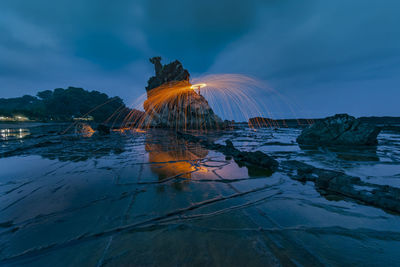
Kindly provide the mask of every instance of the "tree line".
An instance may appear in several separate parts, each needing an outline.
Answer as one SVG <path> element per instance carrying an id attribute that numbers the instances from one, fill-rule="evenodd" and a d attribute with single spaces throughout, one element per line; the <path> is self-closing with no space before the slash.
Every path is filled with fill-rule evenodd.
<path id="1" fill-rule="evenodd" d="M 109 97 L 107 94 L 96 91 L 88 91 L 81 88 L 69 87 L 65 89 L 60 88 L 38 92 L 36 96 L 26 95 L 16 98 L 0 98 L 0 115 L 5 116 L 10 116 L 23 115 L 33 120 L 50 121 L 70 121 L 77 117 L 92 116 L 95 121 L 102 122 L 106 120 L 116 112 L 123 113 L 118 118 L 123 118 L 130 110 L 125 105 L 123 101 L 120 97 Z"/>

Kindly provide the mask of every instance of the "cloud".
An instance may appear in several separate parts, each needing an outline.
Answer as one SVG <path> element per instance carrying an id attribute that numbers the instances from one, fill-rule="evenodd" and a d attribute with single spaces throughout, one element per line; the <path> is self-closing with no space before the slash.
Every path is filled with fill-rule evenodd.
<path id="1" fill-rule="evenodd" d="M 1 42 L 3 45 L 7 45 L 7 41 L 9 45 L 14 45 L 20 43 L 26 47 L 37 48 L 39 47 L 52 48 L 56 46 L 56 40 L 47 32 L 43 29 L 27 22 L 22 19 L 18 15 L 8 12 L 4 12 L 0 18 L 0 28 L 2 29 Z"/>
<path id="2" fill-rule="evenodd" d="M 89 26 L 84 24 L 84 18 L 73 20 L 72 24 L 62 25 L 71 14 L 67 12 L 60 14 L 52 21 L 39 14 L 28 12 L 29 8 L 36 8 L 28 4 L 21 9 L 4 8 L 0 21 L 0 29 L 4 29 L 0 38 L 0 69 L 1 97 L 13 97 L 25 94 L 36 94 L 39 90 L 53 89 L 58 87 L 77 86 L 92 90 L 100 90 L 112 95 L 121 95 L 129 104 L 136 97 L 144 92 L 144 86 L 148 76 L 150 76 L 151 68 L 141 51 L 147 51 L 145 36 L 137 29 L 122 32 L 119 36 L 115 30 L 115 36 L 106 31 L 88 31 Z M 141 38 L 132 38 L 129 33 L 134 31 L 136 37 L 141 34 Z"/>
<path id="3" fill-rule="evenodd" d="M 169 60 L 180 59 L 193 72 L 200 72 L 205 71 L 216 55 L 221 52 L 225 45 L 230 42 L 237 39 L 251 29 L 253 25 L 258 6 L 263 1 L 253 0 L 249 0 L 245 2 L 238 0 L 229 0 L 217 1 L 213 0 L 193 1 L 187 1 L 173 0 L 169 1 L 159 0 L 148 0 L 143 2 L 143 9 L 145 13 L 142 23 L 149 40 L 152 49 Z"/>
<path id="4" fill-rule="evenodd" d="M 381 103 L 393 97 L 392 92 L 399 96 L 393 88 L 398 88 L 400 69 L 400 30 L 400 17 L 396 14 L 400 7 L 400 2 L 391 0 L 385 2 L 356 0 L 352 1 L 340 0 L 336 1 L 306 1 L 304 6 L 300 6 L 293 1 L 289 1 L 279 6 L 279 12 L 267 4 L 259 13 L 257 26 L 240 39 L 229 44 L 216 58 L 208 72 L 235 72 L 251 74 L 266 80 L 277 89 L 301 103 L 312 116 L 352 111 L 357 115 L 361 115 L 385 112 L 400 115 L 395 106 L 379 106 L 374 104 L 377 96 Z M 342 92 L 347 92 L 349 96 L 363 95 L 364 103 L 359 103 L 356 111 L 351 104 L 326 107 L 325 103 L 330 102 L 340 103 L 346 95 Z M 311 95 L 320 96 L 317 99 Z M 315 101 L 310 103 L 310 97 Z"/>
<path id="5" fill-rule="evenodd" d="M 146 81 L 152 74 L 152 67 L 147 58 L 160 54 L 166 62 L 179 58 L 191 73 L 218 72 L 233 72 L 249 74 L 264 80 L 271 86 L 299 105 L 294 110 L 303 112 L 298 116 L 320 116 L 340 112 L 351 112 L 355 115 L 386 114 L 400 115 L 397 105 L 392 104 L 392 99 L 400 96 L 398 92 L 400 53 L 400 19 L 397 14 L 400 4 L 397 0 L 377 1 L 373 0 L 335 1 L 311 0 L 300 1 L 290 0 L 249 0 L 244 2 L 239 0 L 168 1 L 160 0 L 124 0 L 111 2 L 106 0 L 66 1 L 36 0 L 15 0 L 0 2 L 2 13 L 0 20 L 0 69 L 1 97 L 7 97 L 72 85 L 101 90 L 112 95 L 120 95 L 129 102 L 144 92 Z M 292 116 L 284 106 L 276 112 L 280 116 Z M 260 95 L 258 99 L 269 106 L 273 98 Z M 364 99 L 355 105 L 345 98 Z"/>
<path id="6" fill-rule="evenodd" d="M 111 3 L 103 0 L 67 1 L 38 0 L 34 2 L 25 0 L 14 0 L 0 3 L 3 15 L 0 20 L 0 28 L 5 29 L 5 33 L 0 38 L 0 80 L 3 84 L 2 97 L 16 96 L 22 93 L 32 93 L 41 90 L 72 85 L 102 90 L 123 96 L 130 101 L 133 95 L 143 94 L 145 84 L 152 71 L 147 58 L 156 55 L 162 55 L 165 62 L 179 58 L 191 71 L 204 70 L 225 43 L 234 39 L 249 29 L 256 9 L 256 0 L 251 0 L 245 6 L 236 0 L 215 2 L 209 0 L 183 4 L 178 1 L 168 2 L 157 0 L 120 1 Z"/>
<path id="7" fill-rule="evenodd" d="M 145 35 L 138 26 L 137 5 L 134 1 L 120 1 L 111 3 L 108 1 L 96 1 L 92 0 L 84 1 L 70 1 L 62 0 L 58 1 L 38 0 L 34 2 L 23 0 L 17 0 L 0 4 L 4 10 L 9 10 L 16 13 L 25 20 L 27 25 L 34 25 L 34 27 L 44 29 L 54 37 L 59 40 L 59 44 L 68 50 L 67 52 L 75 56 L 86 59 L 105 68 L 114 68 L 124 67 L 125 64 L 129 65 L 133 61 L 143 57 L 141 52 L 148 51 Z M 8 29 L 12 31 L 16 24 L 9 20 L 8 23 L 13 26 Z M 26 38 L 32 39 L 29 35 L 25 35 Z"/>

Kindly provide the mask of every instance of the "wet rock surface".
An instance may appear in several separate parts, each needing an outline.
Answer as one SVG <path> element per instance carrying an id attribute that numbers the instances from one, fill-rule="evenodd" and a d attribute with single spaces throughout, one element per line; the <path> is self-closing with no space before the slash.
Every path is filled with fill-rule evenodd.
<path id="1" fill-rule="evenodd" d="M 240 165 L 251 165 L 269 170 L 272 172 L 278 168 L 278 162 L 271 157 L 260 151 L 251 152 L 241 151 L 235 148 L 231 140 L 226 140 L 226 145 L 216 144 L 206 139 L 202 138 L 192 135 L 180 132 L 177 132 L 177 136 L 186 140 L 193 142 L 198 143 L 202 145 L 208 149 L 212 149 L 223 153 L 224 155 L 233 157 L 236 162 Z"/>
<path id="2" fill-rule="evenodd" d="M 124 145 L 126 141 L 125 137 L 115 133 L 110 132 L 108 127 L 108 133 L 111 137 L 94 131 L 89 125 L 80 123 L 76 125 L 64 124 L 53 125 L 48 130 L 46 126 L 40 126 L 27 129 L 23 131 L 29 131 L 29 135 L 19 138 L 18 136 L 9 138 L 6 140 L 2 140 L 3 145 L 0 149 L 0 158 L 16 156 L 39 155 L 48 159 L 56 159 L 62 161 L 85 161 L 91 158 L 99 158 L 106 155 L 113 154 L 121 154 L 124 150 Z M 67 133 L 63 131 L 70 129 Z M 23 142 L 20 141 L 23 138 Z"/>
<path id="3" fill-rule="evenodd" d="M 381 128 L 364 123 L 360 120 L 346 114 L 337 114 L 337 115 L 318 121 L 302 131 L 301 135 L 297 139 L 297 143 L 305 145 L 350 145 L 354 146 L 371 145 L 377 145 L 377 137 L 381 129 Z"/>
<path id="4" fill-rule="evenodd" d="M 307 164 L 297 161 L 289 161 L 285 164 L 297 170 L 297 175 L 292 176 L 292 178 L 303 182 L 310 181 L 314 182 L 316 187 L 323 195 L 334 194 L 344 196 L 357 201 L 361 201 L 369 205 L 395 212 L 400 213 L 400 188 L 393 187 L 386 185 L 379 185 L 361 181 L 359 177 L 350 176 L 342 172 L 317 168 Z"/>
<path id="5" fill-rule="evenodd" d="M 314 182 L 294 180 L 299 171 L 307 179 L 317 168 L 321 177 L 330 176 L 321 170 L 332 170 L 344 176 L 359 177 L 341 187 L 359 191 L 375 191 L 385 187 L 400 188 L 400 137 L 398 133 L 384 131 L 378 136 L 379 144 L 374 150 L 347 150 L 343 148 L 314 147 L 300 148 L 295 141 L 301 130 L 296 129 L 259 129 L 255 131 L 244 126 L 238 127 L 231 131 L 190 134 L 215 145 L 208 148 L 198 142 L 177 138 L 176 132 L 159 129 L 119 132 L 111 131 L 110 135 L 87 137 L 70 132 L 65 135 L 58 135 L 69 125 L 3 125 L 0 146 L 0 228 L 0 266 L 98 266 L 191 265 L 266 266 L 285 265 L 322 266 L 375 265 L 396 266 L 400 259 L 398 248 L 400 244 L 400 217 L 397 213 L 376 207 L 369 203 L 336 193 L 336 184 L 328 178 L 328 190 L 318 188 Z M 260 151 L 278 161 L 279 165 L 275 172 L 261 171 L 252 164 L 241 165 L 218 149 L 219 145 L 244 152 Z M 307 164 L 289 167 L 286 163 L 294 161 Z"/>

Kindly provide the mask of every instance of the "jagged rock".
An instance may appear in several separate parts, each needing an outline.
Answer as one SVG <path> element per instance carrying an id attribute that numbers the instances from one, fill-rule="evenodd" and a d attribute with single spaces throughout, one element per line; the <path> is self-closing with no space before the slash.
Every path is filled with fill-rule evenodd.
<path id="1" fill-rule="evenodd" d="M 315 186 L 320 193 L 324 195 L 333 194 L 340 195 L 352 199 L 380 208 L 400 213 L 400 188 L 364 182 L 358 177 L 351 176 L 339 171 L 328 170 L 319 168 L 297 161 L 288 161 L 283 164 L 290 168 L 297 170 L 297 175 L 291 175 L 292 178 L 303 182 L 310 181 L 314 182 Z"/>
<path id="2" fill-rule="evenodd" d="M 232 157 L 239 165 L 256 166 L 268 170 L 272 172 L 276 171 L 279 165 L 277 161 L 271 157 L 260 151 L 251 152 L 241 151 L 235 148 L 232 142 L 229 140 L 226 141 L 226 145 L 216 144 L 212 142 L 207 139 L 203 138 L 180 132 L 177 132 L 177 136 L 191 142 L 199 143 L 206 148 L 216 150 L 222 153 L 227 156 Z"/>
<path id="3" fill-rule="evenodd" d="M 297 143 L 305 145 L 377 145 L 377 137 L 381 129 L 377 127 L 361 122 L 360 120 L 346 114 L 338 114 L 334 116 L 328 117 L 318 122 L 303 130 L 301 134 L 297 139 Z"/>
<path id="4" fill-rule="evenodd" d="M 190 75 L 187 70 L 183 68 L 182 63 L 177 60 L 163 66 L 161 62 L 161 57 L 154 57 L 150 59 L 150 62 L 154 64 L 155 68 L 155 76 L 151 77 L 148 81 L 148 85 L 146 88 L 147 93 L 152 89 L 156 88 L 164 84 L 169 82 L 180 81 L 185 81 L 189 83 Z"/>
<path id="5" fill-rule="evenodd" d="M 146 112 L 141 124 L 146 127 L 155 127 L 185 129 L 199 129 L 204 130 L 208 129 L 225 128 L 224 123 L 213 111 L 204 97 L 198 93 L 191 89 L 190 78 L 189 72 L 183 68 L 182 64 L 177 60 L 166 65 L 161 65 L 161 57 L 154 57 L 149 60 L 155 65 L 155 75 L 149 79 L 146 89 L 148 98 L 143 105 Z M 181 89 L 177 90 L 178 86 Z M 165 95 L 165 99 L 162 97 Z"/>

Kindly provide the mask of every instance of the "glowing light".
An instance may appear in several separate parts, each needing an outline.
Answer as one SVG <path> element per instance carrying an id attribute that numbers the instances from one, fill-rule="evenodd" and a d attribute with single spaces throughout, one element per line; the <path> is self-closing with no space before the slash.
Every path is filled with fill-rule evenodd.
<path id="1" fill-rule="evenodd" d="M 30 133 L 28 129 L 4 129 L 0 130 L 0 136 L 3 140 L 16 139 L 21 139 L 29 135 L 30 135 Z"/>
<path id="2" fill-rule="evenodd" d="M 205 116 L 209 114 L 200 103 L 200 98 L 204 98 L 215 113 L 223 119 L 232 119 L 236 117 L 246 121 L 253 117 L 273 117 L 268 110 L 268 105 L 257 98 L 257 95 L 267 96 L 276 93 L 263 82 L 248 76 L 237 74 L 218 74 L 204 76 L 187 81 L 177 81 L 164 84 L 159 87 L 150 90 L 140 98 L 144 102 L 139 102 L 134 108 L 139 110 L 143 106 L 146 114 L 137 120 L 133 113 L 125 118 L 124 126 L 135 125 L 139 128 L 147 128 L 153 125 L 157 125 L 156 121 L 160 118 L 167 118 L 170 123 L 176 121 L 177 127 L 179 123 L 190 123 L 190 129 L 207 130 L 204 122 Z M 278 127 L 278 125 L 271 123 L 271 127 Z M 193 122 L 192 118 L 198 118 L 197 122 Z"/>
<path id="3" fill-rule="evenodd" d="M 148 152 L 150 165 L 151 170 L 158 175 L 160 180 L 180 176 L 178 178 L 191 179 L 193 173 L 203 172 L 207 172 L 207 168 L 205 166 L 201 166 L 201 162 L 202 158 L 206 157 L 208 153 L 208 150 L 204 149 L 200 144 L 195 144 L 189 147 L 184 140 L 180 140 L 173 136 L 167 136 L 167 140 L 166 145 L 162 145 L 156 142 L 150 135 L 146 139 L 145 150 Z M 169 164 L 159 164 L 167 162 Z"/>
<path id="4" fill-rule="evenodd" d="M 29 118 L 22 116 L 18 116 L 20 115 L 12 117 L 0 116 L 0 121 L 29 121 Z"/>
<path id="5" fill-rule="evenodd" d="M 94 117 L 92 116 L 88 116 L 84 117 L 78 117 L 72 119 L 75 121 L 93 121 L 94 119 Z"/>
<path id="6" fill-rule="evenodd" d="M 140 133 L 146 133 L 146 131 L 141 129 L 135 129 L 135 132 Z"/>
<path id="7" fill-rule="evenodd" d="M 84 137 L 88 137 L 88 138 L 92 136 L 95 132 L 91 126 L 87 124 L 82 123 L 78 123 L 80 124 L 77 124 L 75 129 L 75 133 L 80 135 Z"/>
<path id="8" fill-rule="evenodd" d="M 199 84 L 195 84 L 190 87 L 192 89 L 200 89 L 205 87 L 208 85 L 205 83 L 197 83 Z"/>
<path id="9" fill-rule="evenodd" d="M 285 126 L 285 122 L 281 125 L 275 119 L 268 119 L 275 117 L 270 110 L 271 108 L 281 113 L 289 111 L 293 113 L 294 117 L 298 117 L 287 100 L 281 95 L 270 87 L 264 82 L 248 76 L 239 74 L 217 74 L 215 75 L 208 75 L 196 78 L 189 81 L 172 81 L 150 90 L 139 97 L 135 103 L 131 106 L 132 110 L 124 119 L 121 127 L 131 129 L 137 128 L 144 129 L 152 127 L 159 127 L 168 124 L 170 128 L 175 122 L 178 128 L 207 131 L 207 126 L 205 122 L 210 113 L 207 107 L 211 107 L 213 114 L 217 114 L 220 118 L 234 122 L 233 118 L 248 122 L 250 127 L 254 127 L 264 125 L 275 128 Z M 107 121 L 113 118 L 118 118 L 124 110 L 118 109 L 113 114 Z M 138 114 L 136 110 L 144 110 L 144 115 Z M 273 100 L 278 101 L 278 105 L 274 106 Z M 220 123 L 223 128 L 230 123 L 224 124 Z M 279 109 L 283 106 L 285 111 Z M 249 118 L 255 118 L 250 122 Z"/>

